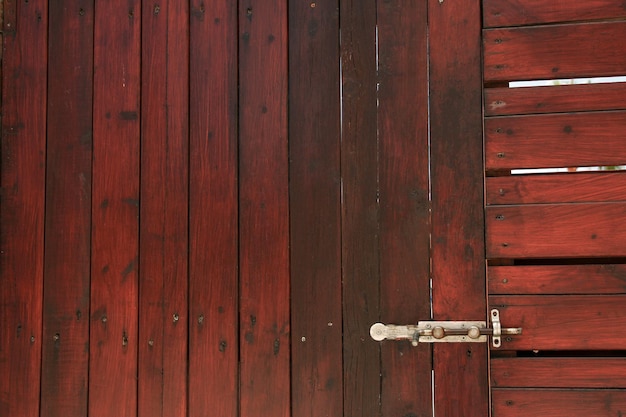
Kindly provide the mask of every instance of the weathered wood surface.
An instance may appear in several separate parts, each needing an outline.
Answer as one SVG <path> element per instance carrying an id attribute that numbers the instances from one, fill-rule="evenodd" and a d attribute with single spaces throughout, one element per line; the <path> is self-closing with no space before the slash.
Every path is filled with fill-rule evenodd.
<path id="1" fill-rule="evenodd" d="M 517 175 L 486 178 L 486 199 L 488 205 L 535 204 L 584 202 L 613 202 L 626 201 L 626 172 L 620 171 L 613 172 L 609 171 L 587 173 L 575 173 L 540 175 Z"/>
<path id="2" fill-rule="evenodd" d="M 238 323 L 239 318 L 238 261 L 238 194 L 237 111 L 238 100 L 237 83 L 237 46 L 238 31 L 237 1 L 212 2 L 210 9 L 200 0 L 190 2 L 189 31 L 190 100 L 189 117 L 189 360 L 188 377 L 189 417 L 200 417 L 211 415 L 236 415 L 239 401 L 239 346 Z"/>
<path id="3" fill-rule="evenodd" d="M 140 284 L 139 315 L 139 357 L 138 416 L 187 415 L 187 368 L 188 302 L 187 298 L 188 210 L 188 81 L 188 49 L 179 47 L 188 43 L 186 22 L 189 14 L 185 2 L 167 1 L 157 6 L 144 7 L 142 11 L 141 160 L 140 254 L 139 261 Z"/>
<path id="4" fill-rule="evenodd" d="M 485 304 L 484 236 L 482 146 L 482 99 L 480 15 L 480 3 L 473 1 L 442 2 L 430 0 L 428 13 L 430 49 L 430 122 L 432 201 L 432 255 L 433 311 L 435 320 L 479 320 L 486 317 Z M 487 349 L 484 344 L 436 344 L 434 348 L 435 402 L 435 414 L 443 416 L 486 416 L 488 412 Z"/>
<path id="5" fill-rule="evenodd" d="M 540 258 L 611 257 L 626 257 L 626 247 L 624 243 L 626 236 L 626 227 L 622 220 L 626 214 L 626 203 L 617 203 L 546 204 L 538 205 L 498 206 L 488 207 L 486 211 L 486 249 L 488 258 Z"/>
<path id="6" fill-rule="evenodd" d="M 512 387 L 517 388 L 626 388 L 626 358 L 545 358 L 539 357 L 537 358 L 492 358 L 491 363 L 491 378 L 493 387 L 502 388 Z"/>
<path id="7" fill-rule="evenodd" d="M 240 244 L 239 248 L 240 270 L 240 386 L 239 409 L 241 417 L 264 416 L 290 416 L 290 347 L 289 198 L 287 107 L 287 93 L 288 79 L 287 6 L 284 1 L 275 0 L 271 2 L 256 0 L 239 3 L 239 185 L 240 213 L 239 222 Z"/>
<path id="8" fill-rule="evenodd" d="M 125 8 L 113 3 L 99 3 L 95 14 L 93 110 L 93 171 L 91 269 L 91 310 L 89 374 L 89 417 L 109 416 L 113 406 L 118 414 L 131 417 L 137 414 L 138 290 L 138 258 L 140 147 L 140 85 L 141 5 L 139 1 L 130 0 Z"/>
<path id="9" fill-rule="evenodd" d="M 379 72 L 378 115 L 380 179 L 380 239 L 381 321 L 388 323 L 412 323 L 430 317 L 429 280 L 429 237 L 430 229 L 428 164 L 429 160 L 428 135 L 428 76 L 427 53 L 427 2 L 401 1 L 378 2 L 378 38 Z M 382 343 L 382 415 L 431 415 L 431 346 L 424 345 L 414 348 L 408 343 Z"/>
<path id="10" fill-rule="evenodd" d="M 626 83 L 620 82 L 610 83 L 567 85 L 511 88 L 488 88 L 484 89 L 485 103 L 485 115 L 490 116 L 523 114 L 534 114 L 556 112 L 568 112 L 614 110 L 621 110 L 626 109 Z"/>
<path id="11" fill-rule="evenodd" d="M 494 389 L 492 395 L 492 417 L 521 417 L 536 416 L 571 417 L 581 417 L 596 416 L 600 417 L 619 416 L 626 407 L 626 390 L 522 390 Z"/>
<path id="12" fill-rule="evenodd" d="M 0 179 L 2 198 L 0 206 L 0 315 L 2 322 L 0 330 L 0 415 L 31 417 L 39 416 L 42 343 L 55 343 L 42 340 L 42 308 L 44 261 L 44 228 L 46 156 L 46 107 L 47 25 L 47 1 L 33 0 L 27 3 L 5 0 L 3 33 L 2 128 Z"/>
<path id="13" fill-rule="evenodd" d="M 502 327 L 523 327 L 523 335 L 503 337 L 501 350 L 617 350 L 624 349 L 625 338 L 623 333 L 618 330 L 626 325 L 626 312 L 623 307 L 626 302 L 626 296 L 622 295 L 560 295 L 550 296 L 514 295 L 510 296 L 489 296 L 489 308 L 499 308 Z"/>
<path id="14" fill-rule="evenodd" d="M 526 27 L 507 29 L 488 29 L 483 31 L 484 57 L 484 81 L 503 81 L 607 76 L 624 75 L 626 66 L 626 54 L 615 53 L 626 49 L 626 20 L 615 22 L 604 22 Z"/>
<path id="15" fill-rule="evenodd" d="M 557 167 L 600 166 L 612 166 L 626 164 L 626 149 L 623 138 L 626 131 L 626 112 L 621 111 L 599 112 L 563 114 L 518 116 L 491 118 L 485 119 L 485 162 L 487 170 L 498 169 Z"/>
<path id="16" fill-rule="evenodd" d="M 41 416 L 87 416 L 89 346 L 91 203 L 92 122 L 93 40 L 93 1 L 74 0 L 66 3 L 66 7 L 53 7 L 49 8 L 48 73 L 49 78 L 47 100 L 46 203 L 43 320 L 43 348 L 41 387 Z"/>
<path id="17" fill-rule="evenodd" d="M 595 265 L 570 265 L 524 266 L 491 266 L 487 268 L 489 293 L 494 294 L 620 294 L 626 294 L 626 265 L 620 264 L 597 264 Z"/>
<path id="18" fill-rule="evenodd" d="M 482 0 L 484 27 L 512 26 L 560 22 L 565 22 L 604 19 L 613 19 L 626 17 L 626 9 L 622 0 L 562 0 L 558 1 L 550 0 Z"/>

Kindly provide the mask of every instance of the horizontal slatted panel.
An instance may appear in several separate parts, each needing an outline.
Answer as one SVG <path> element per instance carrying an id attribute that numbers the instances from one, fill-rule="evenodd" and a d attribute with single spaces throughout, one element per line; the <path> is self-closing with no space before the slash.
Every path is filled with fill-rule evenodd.
<path id="1" fill-rule="evenodd" d="M 505 80 L 525 80 L 623 75 L 626 71 L 626 54 L 617 52 L 626 49 L 626 21 L 620 21 L 516 28 L 508 29 L 492 29 L 484 30 L 484 77 L 486 81 Z"/>
<path id="2" fill-rule="evenodd" d="M 626 294 L 626 265 L 604 264 L 597 265 L 560 265 L 538 266 L 492 266 L 488 268 L 488 282 L 490 294 L 606 294 L 617 293 Z"/>
<path id="3" fill-rule="evenodd" d="M 543 258 L 566 257 L 626 257 L 626 224 L 624 220 L 626 213 L 626 203 L 586 203 L 580 204 L 501 206 L 487 208 L 486 224 L 487 258 Z"/>
<path id="4" fill-rule="evenodd" d="M 485 162 L 487 170 L 500 169 L 581 166 L 604 166 L 621 165 L 626 163 L 626 146 L 624 146 L 624 136 L 626 132 L 626 111 L 617 112 L 519 116 L 492 118 L 485 120 Z"/>
<path id="5" fill-rule="evenodd" d="M 487 205 L 493 205 L 531 203 L 584 202 L 609 202 L 626 200 L 626 172 L 622 171 L 610 172 L 576 173 L 542 175 L 518 175 L 499 177 L 490 177 L 486 179 L 486 185 Z"/>
<path id="6" fill-rule="evenodd" d="M 622 330 L 626 325 L 626 295 L 604 295 L 575 296 L 563 295 L 565 296 L 489 296 L 490 307 L 499 309 L 503 327 L 522 327 L 523 335 L 503 337 L 501 350 L 618 350 L 626 347 L 626 335 Z"/>
<path id="7" fill-rule="evenodd" d="M 626 7 L 623 0 L 562 0 L 558 1 L 552 0 L 483 0 L 484 27 L 510 26 L 582 20 L 603 19 L 626 17 Z"/>
<path id="8" fill-rule="evenodd" d="M 607 110 L 617 110 L 626 109 L 626 83 L 602 83 L 598 84 L 564 85 L 516 88 L 491 88 L 485 89 L 485 114 L 489 116 L 522 114 L 531 114 L 555 112 L 596 111 Z"/>
<path id="9" fill-rule="evenodd" d="M 587 417 L 622 416 L 626 407 L 626 390 L 522 390 L 494 389 L 492 393 L 492 417 L 520 417 L 539 416 L 562 417 Z"/>
<path id="10" fill-rule="evenodd" d="M 537 358 L 494 358 L 491 362 L 491 369 L 492 387 L 509 387 L 530 388 L 534 387 L 549 388 L 626 388 L 626 358 Z"/>

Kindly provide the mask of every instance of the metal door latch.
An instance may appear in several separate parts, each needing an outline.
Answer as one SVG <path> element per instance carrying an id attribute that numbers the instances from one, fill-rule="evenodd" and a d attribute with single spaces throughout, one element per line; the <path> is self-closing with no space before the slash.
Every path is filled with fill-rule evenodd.
<path id="1" fill-rule="evenodd" d="M 490 316 L 492 328 L 488 328 L 485 321 L 421 321 L 416 325 L 386 325 L 382 323 L 376 323 L 370 327 L 370 335 L 375 341 L 392 340 L 409 340 L 413 346 L 417 346 L 419 342 L 433 343 L 437 342 L 458 343 L 476 343 L 487 342 L 488 336 L 492 336 L 492 344 L 495 349 L 501 346 L 501 335 L 518 335 L 522 333 L 522 328 L 502 328 L 498 309 L 492 309 Z"/>

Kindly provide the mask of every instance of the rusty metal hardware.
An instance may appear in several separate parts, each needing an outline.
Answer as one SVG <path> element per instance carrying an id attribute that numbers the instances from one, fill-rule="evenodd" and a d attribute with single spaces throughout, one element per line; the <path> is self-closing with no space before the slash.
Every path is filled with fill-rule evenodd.
<path id="1" fill-rule="evenodd" d="M 417 346 L 419 342 L 434 343 L 440 342 L 451 343 L 482 343 L 487 342 L 488 336 L 492 336 L 492 346 L 496 348 L 501 347 L 501 335 L 518 335 L 522 333 L 522 328 L 502 328 L 498 309 L 492 309 L 490 315 L 492 328 L 488 328 L 485 321 L 421 321 L 416 325 L 386 325 L 378 322 L 370 327 L 370 335 L 375 341 L 392 340 L 409 340 L 413 346 Z"/>

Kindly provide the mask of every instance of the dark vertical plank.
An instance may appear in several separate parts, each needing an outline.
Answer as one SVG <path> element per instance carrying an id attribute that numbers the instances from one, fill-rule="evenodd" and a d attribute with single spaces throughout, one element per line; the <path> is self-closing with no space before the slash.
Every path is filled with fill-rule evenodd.
<path id="1" fill-rule="evenodd" d="M 291 257 L 292 399 L 292 416 L 341 416 L 343 411 L 341 304 L 340 163 L 339 20 L 337 0 L 323 0 L 314 2 L 291 1 L 289 7 L 289 84 L 290 88 L 289 105 L 290 193 Z"/>
<path id="2" fill-rule="evenodd" d="M 144 8 L 142 23 L 142 115 L 140 249 L 140 299 L 138 412 L 140 416 L 186 415 L 187 325 L 187 280 L 188 144 L 188 49 L 180 46 L 188 44 L 188 16 L 185 2 L 169 1 Z"/>
<path id="3" fill-rule="evenodd" d="M 137 412 L 138 279 L 137 274 L 138 252 L 140 110 L 140 29 L 141 9 L 139 0 L 128 0 L 122 4 L 118 2 L 97 2 L 95 9 L 94 63 L 94 125 L 93 148 L 91 311 L 89 386 L 89 416 L 108 416 L 112 413 L 133 417 Z"/>
<path id="4" fill-rule="evenodd" d="M 379 270 L 378 177 L 377 160 L 378 154 L 376 108 L 376 1 L 348 0 L 340 3 L 341 29 L 342 89 L 342 134 L 341 163 L 343 180 L 342 233 L 343 303 L 344 357 L 344 416 L 378 416 L 380 411 L 379 399 L 380 391 L 380 347 L 369 337 L 369 326 L 379 320 Z"/>
<path id="5" fill-rule="evenodd" d="M 236 416 L 238 407 L 238 250 L 237 151 L 237 2 L 229 0 L 193 0 L 190 5 L 190 122 L 189 224 L 190 230 L 189 251 L 189 417 L 213 415 Z"/>
<path id="6" fill-rule="evenodd" d="M 475 0 L 451 1 L 430 0 L 429 6 L 430 50 L 430 80 L 432 207 L 432 254 L 433 310 L 435 320 L 485 320 L 485 302 L 484 224 L 483 203 L 481 88 L 481 59 L 480 2 Z M 487 350 L 485 344 L 435 344 L 434 349 L 435 399 L 435 414 L 445 416 L 487 416 L 488 411 Z"/>
<path id="7" fill-rule="evenodd" d="M 240 411 L 242 417 L 261 416 L 290 416 L 290 316 L 288 170 L 287 121 L 287 5 L 285 1 L 240 0 L 239 5 L 240 111 L 239 165 L 240 181 L 240 360 Z"/>
<path id="8" fill-rule="evenodd" d="M 415 2 L 411 0 L 394 0 L 378 3 L 379 94 L 378 128 L 380 145 L 380 168 L 381 318 L 386 323 L 408 324 L 430 319 L 430 300 L 429 279 L 430 259 L 428 105 L 427 8 L 427 2 Z M 431 346 L 425 343 L 415 349 L 408 343 L 391 342 L 382 344 L 382 416 L 426 416 L 431 414 Z"/>
<path id="9" fill-rule="evenodd" d="M 93 0 L 72 0 L 64 3 L 63 7 L 51 7 L 49 13 L 49 38 L 48 89 L 48 121 L 46 194 L 44 312 L 41 411 L 41 416 L 87 416 L 87 396 L 89 349 L 89 316 L 91 205 L 93 38 Z"/>
<path id="10" fill-rule="evenodd" d="M 0 315 L 2 322 L 0 333 L 0 415 L 34 417 L 39 415 L 42 317 L 44 225 L 45 157 L 46 124 L 47 2 L 42 0 L 18 1 L 4 1 L 4 24 L 3 31 L 4 45 L 2 91 L 2 123 L 0 183 L 3 192 L 0 210 Z"/>

